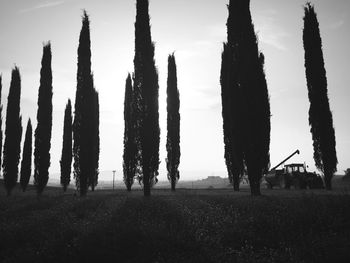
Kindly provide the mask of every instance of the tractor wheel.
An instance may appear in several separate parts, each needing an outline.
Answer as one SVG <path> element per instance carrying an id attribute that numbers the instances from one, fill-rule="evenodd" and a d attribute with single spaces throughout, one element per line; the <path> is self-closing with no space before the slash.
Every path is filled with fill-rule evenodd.
<path id="1" fill-rule="evenodd" d="M 286 180 L 285 176 L 281 175 L 283 176 L 280 176 L 279 181 L 279 186 L 281 189 L 285 189 L 286 187 Z"/>

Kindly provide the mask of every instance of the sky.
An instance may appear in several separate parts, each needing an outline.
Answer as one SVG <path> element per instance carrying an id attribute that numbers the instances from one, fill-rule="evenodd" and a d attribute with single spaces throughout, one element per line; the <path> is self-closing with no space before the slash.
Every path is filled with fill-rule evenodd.
<path id="1" fill-rule="evenodd" d="M 25 130 L 27 119 L 31 118 L 35 130 L 36 124 L 37 101 L 43 43 L 51 40 L 53 80 L 53 121 L 51 147 L 50 178 L 58 178 L 62 143 L 64 109 L 68 99 L 75 100 L 78 44 L 82 14 L 85 8 L 90 17 L 92 64 L 96 87 L 100 95 L 100 171 L 117 170 L 117 178 L 122 179 L 123 134 L 124 130 L 123 110 L 125 82 L 128 72 L 133 72 L 134 42 L 134 25 L 136 13 L 136 0 L 0 0 L 0 70 L 3 80 L 2 102 L 4 106 L 3 115 L 5 115 L 12 68 L 16 65 L 20 68 L 22 80 L 21 111 L 23 118 L 22 124 Z M 159 103 L 161 135 L 160 152 L 160 180 L 166 180 L 165 148 L 166 138 L 166 87 L 168 54 L 175 52 L 180 96 L 181 140 L 180 180 L 205 178 L 209 175 L 225 174 L 224 150 L 221 109 L 220 71 L 222 46 L 226 40 L 227 0 L 150 0 L 151 32 L 155 47 L 155 59 L 159 74 Z M 305 75 L 302 37 L 304 0 L 251 0 L 252 17 L 259 40 L 259 48 L 265 55 L 265 68 L 270 98 L 271 112 L 271 165 L 273 166 L 297 149 L 302 153 L 289 161 L 306 163 L 311 171 L 315 171 L 312 142 L 308 120 L 309 105 Z M 350 125 L 349 120 L 350 100 L 350 53 L 348 46 L 350 35 L 350 0 L 313 0 L 318 15 L 328 82 L 328 92 L 334 123 L 338 161 L 338 173 L 343 174 L 345 169 L 350 167 Z"/>

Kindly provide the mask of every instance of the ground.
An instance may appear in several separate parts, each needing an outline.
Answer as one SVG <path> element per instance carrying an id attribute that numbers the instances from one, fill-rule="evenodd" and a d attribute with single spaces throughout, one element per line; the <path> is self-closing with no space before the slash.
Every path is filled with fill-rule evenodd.
<path id="1" fill-rule="evenodd" d="M 0 262 L 108 262 L 112 261 L 119 262 L 347 262 L 350 257 L 350 188 L 339 183 L 335 190 L 331 192 L 323 190 L 263 190 L 263 197 L 251 197 L 247 188 L 236 194 L 231 189 L 193 190 L 179 189 L 175 194 L 167 190 L 153 190 L 151 198 L 143 198 L 141 190 L 128 193 L 124 190 L 89 192 L 87 197 L 82 198 L 74 195 L 73 191 L 63 194 L 61 189 L 47 188 L 39 200 L 31 187 L 26 194 L 16 190 L 7 198 L 1 184 L 0 197 Z"/>

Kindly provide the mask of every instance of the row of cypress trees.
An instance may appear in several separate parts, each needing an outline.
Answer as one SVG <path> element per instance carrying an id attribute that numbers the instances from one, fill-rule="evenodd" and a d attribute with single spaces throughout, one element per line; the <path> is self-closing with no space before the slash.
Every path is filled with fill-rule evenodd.
<path id="1" fill-rule="evenodd" d="M 51 58 L 51 45 L 48 43 L 43 45 L 42 65 L 40 75 L 40 82 L 38 98 L 37 125 L 35 132 L 34 169 L 34 184 L 39 195 L 41 194 L 47 183 L 48 179 L 48 169 L 50 165 L 50 146 L 52 122 L 52 81 Z M 12 71 L 11 81 L 8 98 L 6 118 L 5 139 L 3 153 L 3 161 L 2 166 L 3 170 L 4 184 L 8 195 L 10 195 L 18 180 L 18 166 L 20 158 L 21 149 L 20 148 L 22 136 L 22 118 L 20 114 L 21 80 L 19 69 L 16 66 Z M 27 124 L 21 164 L 20 177 L 20 184 L 23 191 L 25 191 L 31 175 L 32 151 L 32 129 L 31 120 L 29 119 Z"/>
<path id="2" fill-rule="evenodd" d="M 250 0 L 230 0 L 228 7 L 229 13 L 227 24 L 227 42 L 223 45 L 221 72 L 220 80 L 222 97 L 222 109 L 226 165 L 229 177 L 235 190 L 239 190 L 239 182 L 246 168 L 252 195 L 260 195 L 260 182 L 263 174 L 267 172 L 269 166 L 270 124 L 270 109 L 268 92 L 264 69 L 264 55 L 260 52 L 250 13 Z M 125 121 L 123 167 L 125 184 L 130 192 L 135 176 L 143 186 L 145 196 L 149 196 L 152 185 L 157 182 L 159 163 L 159 137 L 158 74 L 154 60 L 154 44 L 151 37 L 147 0 L 137 0 L 136 8 L 134 73 L 126 78 L 124 116 Z M 99 155 L 99 102 L 98 93 L 94 87 L 91 69 L 90 31 L 88 14 L 84 11 L 82 28 L 79 41 L 77 83 L 75 103 L 75 117 L 72 125 L 71 104 L 69 100 L 66 106 L 61 164 L 61 182 L 65 191 L 70 181 L 70 168 L 72 156 L 74 157 L 74 175 L 80 195 L 86 195 L 89 186 L 93 190 L 97 183 Z M 309 118 L 313 140 L 315 164 L 325 175 L 326 188 L 331 190 L 331 180 L 336 170 L 337 161 L 333 123 L 327 93 L 327 84 L 317 17 L 311 4 L 307 3 L 305 7 L 304 28 L 303 36 L 305 52 L 305 64 L 310 103 Z M 34 170 L 34 180 L 38 194 L 41 194 L 48 181 L 48 169 L 50 165 L 50 145 L 52 121 L 52 90 L 51 47 L 49 43 L 44 45 L 38 102 L 37 127 L 35 131 Z M 3 165 L 5 185 L 9 195 L 17 180 L 22 129 L 19 105 L 21 89 L 19 71 L 17 67 L 13 70 L 8 102 L 5 136 Z M 167 109 L 167 164 L 168 176 L 173 191 L 179 176 L 178 168 L 180 156 L 179 136 L 180 120 L 175 58 L 173 54 L 168 56 Z M 31 124 L 28 120 L 21 170 L 21 185 L 25 189 L 29 168 L 26 162 L 31 162 Z M 72 132 L 73 130 L 73 154 L 71 154 Z"/>
<path id="3" fill-rule="evenodd" d="M 229 15 L 227 22 L 227 41 L 224 45 L 222 54 L 221 77 L 220 76 L 222 99 L 222 109 L 224 136 L 225 152 L 225 160 L 230 180 L 234 186 L 234 190 L 239 190 L 239 182 L 244 170 L 244 166 L 246 166 L 252 195 L 260 195 L 260 183 L 263 173 L 268 169 L 269 161 L 270 127 L 270 110 L 268 93 L 264 70 L 264 55 L 259 51 L 257 40 L 252 21 L 249 7 L 250 1 L 244 0 L 231 0 L 228 6 Z"/>
<path id="4" fill-rule="evenodd" d="M 62 155 L 60 160 L 61 172 L 61 183 L 65 192 L 70 181 L 72 157 L 74 157 L 74 176 L 76 180 L 76 186 L 82 196 L 86 195 L 89 186 L 93 191 L 98 182 L 99 152 L 100 145 L 99 136 L 99 95 L 93 84 L 93 75 L 91 71 L 91 60 L 89 22 L 88 16 L 84 10 L 82 29 L 80 35 L 78 53 L 78 61 L 77 84 L 74 123 L 72 119 L 72 108 L 70 99 L 66 105 L 64 121 Z M 34 135 L 34 183 L 38 196 L 42 193 L 47 184 L 49 177 L 52 119 L 52 73 L 51 62 L 52 58 L 50 41 L 43 46 L 43 55 L 41 63 L 40 82 L 38 97 L 37 124 Z M 16 66 L 12 72 L 12 78 L 8 98 L 5 133 L 3 161 L 2 165 L 3 169 L 4 183 L 8 196 L 18 181 L 18 167 L 21 151 L 20 147 L 22 135 L 22 119 L 20 112 L 21 79 L 19 70 Z M 21 164 L 20 179 L 21 188 L 25 191 L 30 179 L 32 158 L 32 127 L 30 118 L 27 124 Z M 0 124 L 1 141 L 2 145 L 2 117 Z M 1 100 L 2 80 L 0 75 L 0 98 Z M 74 138 L 74 145 L 71 144 Z"/>
<path id="5" fill-rule="evenodd" d="M 239 191 L 240 181 L 246 169 L 247 172 L 252 195 L 260 195 L 260 182 L 263 174 L 267 172 L 270 164 L 269 157 L 270 131 L 271 127 L 270 120 L 270 111 L 268 91 L 264 70 L 264 56 L 258 49 L 258 43 L 250 13 L 250 0 L 231 0 L 228 6 L 229 15 L 227 22 L 227 41 L 223 46 L 220 83 L 221 83 L 223 128 L 225 151 L 224 156 L 229 178 L 235 191 Z M 313 5 L 306 3 L 305 10 L 303 38 L 305 53 L 305 64 L 308 92 L 310 102 L 309 119 L 313 141 L 315 163 L 317 168 L 323 172 L 327 189 L 331 189 L 331 180 L 336 170 L 337 162 L 332 114 L 330 110 L 327 92 L 327 82 L 322 51 L 322 47 L 318 21 Z"/>
<path id="6" fill-rule="evenodd" d="M 124 119 L 125 122 L 123 164 L 124 181 L 128 191 L 130 191 L 136 177 L 143 188 L 145 196 L 149 196 L 151 188 L 157 181 L 158 170 L 159 166 L 159 143 L 160 139 L 158 93 L 159 95 L 158 74 L 154 60 L 154 43 L 152 42 L 151 35 L 148 9 L 149 5 L 148 0 L 138 0 L 136 6 L 137 10 L 135 26 L 135 45 L 134 72 L 132 76 L 128 74 L 125 86 Z M 179 178 L 179 173 L 178 169 L 180 158 L 180 134 L 179 93 L 177 87 L 177 78 L 175 57 L 172 53 L 168 58 L 167 104 L 167 125 L 168 129 L 166 149 L 168 153 L 166 161 L 167 162 L 168 178 L 171 183 L 172 190 L 175 191 L 175 185 Z"/>

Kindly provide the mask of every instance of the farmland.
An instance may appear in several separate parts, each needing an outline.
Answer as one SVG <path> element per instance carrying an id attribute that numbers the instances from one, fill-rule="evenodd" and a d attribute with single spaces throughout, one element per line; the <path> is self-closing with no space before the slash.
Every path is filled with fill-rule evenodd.
<path id="1" fill-rule="evenodd" d="M 63 194 L 59 188 L 48 188 L 38 200 L 32 188 L 26 194 L 16 190 L 11 197 L 6 197 L 2 185 L 0 192 L 0 262 L 97 262 L 114 260 L 116 262 L 345 262 L 350 256 L 350 193 L 349 188 L 339 183 L 338 188 L 331 192 L 323 190 L 263 190 L 263 197 L 251 197 L 247 188 L 236 194 L 230 189 L 194 190 L 180 189 L 175 193 L 162 189 L 153 190 L 151 198 L 144 198 L 141 191 L 127 192 L 123 190 L 90 192 L 86 198 L 75 196 L 73 191 Z"/>

